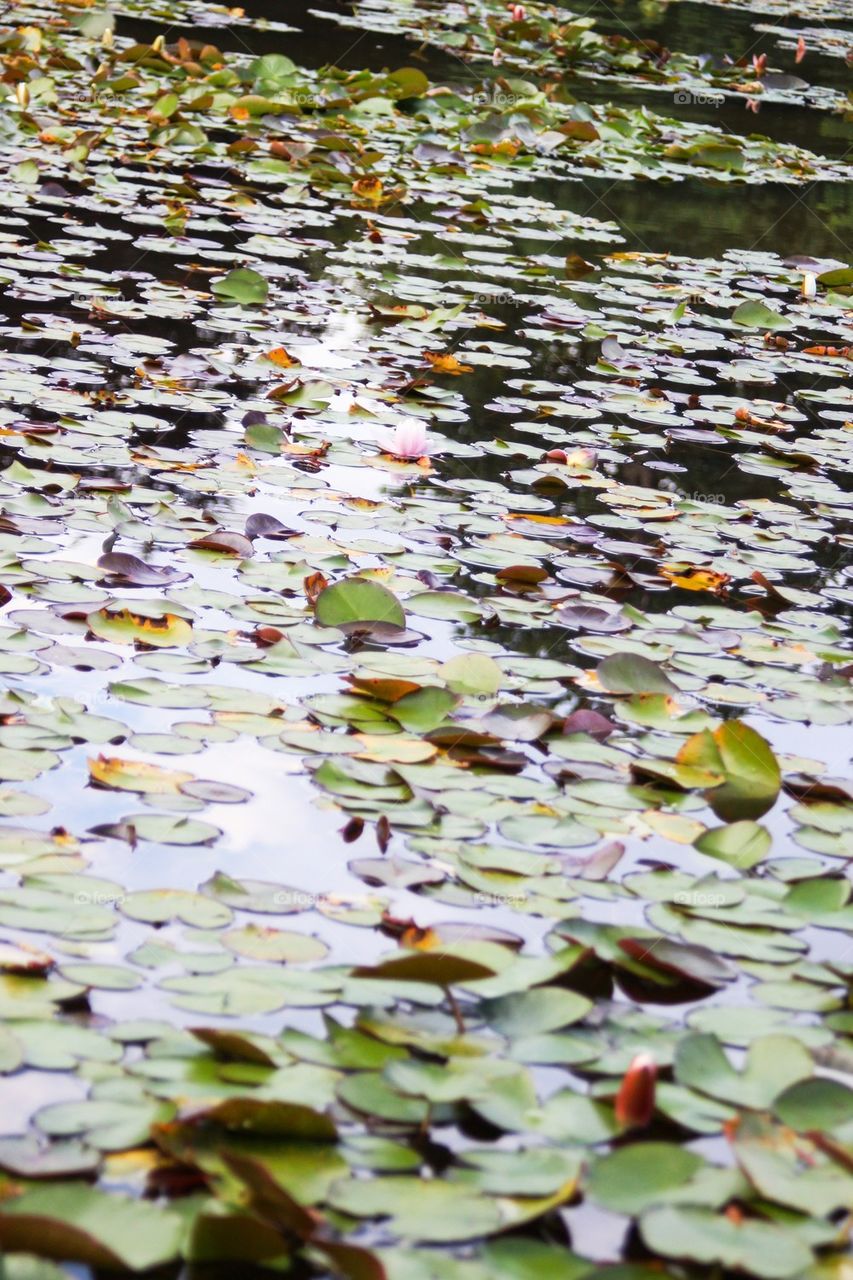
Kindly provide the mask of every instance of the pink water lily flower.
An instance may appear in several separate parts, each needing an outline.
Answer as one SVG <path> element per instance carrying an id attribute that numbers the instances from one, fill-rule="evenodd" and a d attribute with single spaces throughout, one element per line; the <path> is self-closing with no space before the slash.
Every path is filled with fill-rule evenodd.
<path id="1" fill-rule="evenodd" d="M 523 4 L 512 4 L 508 6 L 510 9 L 512 20 L 515 22 L 520 22 L 525 20 L 526 16 L 526 10 Z"/>
<path id="2" fill-rule="evenodd" d="M 407 419 L 396 426 L 393 436 L 386 446 L 386 451 L 392 454 L 395 458 L 407 460 L 415 460 L 428 456 L 432 449 L 432 445 L 428 439 L 426 424 L 418 419 Z"/>

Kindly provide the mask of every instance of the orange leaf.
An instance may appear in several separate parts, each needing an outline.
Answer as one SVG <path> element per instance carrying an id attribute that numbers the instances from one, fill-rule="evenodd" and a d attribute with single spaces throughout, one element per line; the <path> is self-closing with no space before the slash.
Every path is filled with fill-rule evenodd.
<path id="1" fill-rule="evenodd" d="M 660 568 L 660 575 L 668 579 L 673 585 L 682 589 L 693 591 L 705 591 L 714 594 L 721 594 L 726 585 L 730 580 L 730 575 L 719 571 L 698 569 L 672 565 L 665 565 Z"/>
<path id="2" fill-rule="evenodd" d="M 473 367 L 461 364 L 455 355 L 448 353 L 424 352 L 425 358 L 436 372 L 454 375 L 456 376 L 473 371 Z"/>
<path id="3" fill-rule="evenodd" d="M 352 192 L 358 199 L 378 206 L 382 202 L 383 192 L 383 185 L 380 179 L 375 177 L 362 177 L 352 183 Z"/>
<path id="4" fill-rule="evenodd" d="M 301 362 L 291 357 L 284 347 L 279 346 L 265 353 L 263 358 L 281 368 L 286 368 L 298 366 Z"/>
<path id="5" fill-rule="evenodd" d="M 305 577 L 303 584 L 303 588 L 308 602 L 313 606 L 321 592 L 328 586 L 328 581 L 322 573 L 318 571 Z"/>
<path id="6" fill-rule="evenodd" d="M 176 793 L 182 784 L 192 780 L 193 774 L 168 770 L 156 765 L 138 761 L 100 755 L 96 758 L 91 758 L 87 761 L 91 779 L 105 787 L 147 794 L 167 794 Z"/>
<path id="7" fill-rule="evenodd" d="M 363 677 L 353 675 L 346 677 L 356 692 L 369 694 L 387 703 L 394 703 L 407 694 L 418 691 L 422 686 L 414 682 L 399 678 Z"/>

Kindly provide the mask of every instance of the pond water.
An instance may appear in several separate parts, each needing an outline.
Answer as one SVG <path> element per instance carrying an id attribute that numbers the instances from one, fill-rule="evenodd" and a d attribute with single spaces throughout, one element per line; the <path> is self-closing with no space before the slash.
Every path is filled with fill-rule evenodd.
<path id="1" fill-rule="evenodd" d="M 199 0 L 66 4 L 21 0 L 0 16 L 5 197 L 0 217 L 0 1039 L 0 1243 L 3 1280 L 146 1273 L 197 1280 L 275 1272 L 367 1280 L 686 1280 L 711 1275 L 846 1280 L 853 1201 L 853 884 L 851 532 L 850 0 L 593 3 L 580 14 L 549 5 L 395 0 L 228 8 Z"/>

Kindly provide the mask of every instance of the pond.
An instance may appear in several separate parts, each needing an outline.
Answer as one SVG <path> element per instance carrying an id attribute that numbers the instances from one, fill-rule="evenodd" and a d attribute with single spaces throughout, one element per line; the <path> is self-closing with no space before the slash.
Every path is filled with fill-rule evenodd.
<path id="1" fill-rule="evenodd" d="M 745 1273 L 763 1280 L 849 1280 L 853 1186 L 853 809 L 851 503 L 850 0 L 598 0 L 580 11 L 497 0 L 364 0 L 230 8 L 203 0 L 14 0 L 0 16 L 4 205 L 0 217 L 0 1100 L 1 1280 L 80 1280 L 126 1272 L 196 1280 L 278 1273 L 363 1280 L 695 1280 Z"/>

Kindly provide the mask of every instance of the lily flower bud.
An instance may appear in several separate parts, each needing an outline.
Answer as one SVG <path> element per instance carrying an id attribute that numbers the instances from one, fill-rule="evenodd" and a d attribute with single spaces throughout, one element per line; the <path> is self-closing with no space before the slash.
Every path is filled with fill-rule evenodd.
<path id="1" fill-rule="evenodd" d="M 655 1109 L 655 1089 L 657 1069 L 655 1060 L 651 1054 L 644 1052 L 636 1055 L 632 1060 L 624 1076 L 617 1095 L 615 1105 L 616 1118 L 623 1129 L 646 1127 L 651 1120 Z"/>

